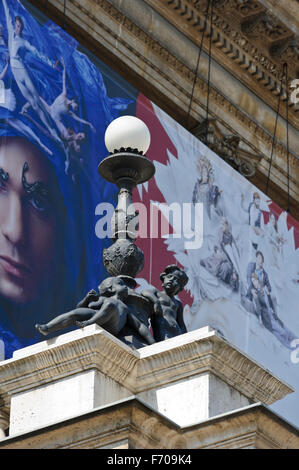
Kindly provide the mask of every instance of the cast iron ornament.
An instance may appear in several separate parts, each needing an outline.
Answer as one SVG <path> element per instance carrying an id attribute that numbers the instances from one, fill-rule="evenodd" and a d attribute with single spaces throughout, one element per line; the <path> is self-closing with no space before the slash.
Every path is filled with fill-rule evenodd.
<path id="1" fill-rule="evenodd" d="M 143 153 L 131 148 L 122 148 L 107 157 L 99 164 L 98 171 L 103 178 L 117 185 L 119 189 L 118 202 L 111 221 L 112 237 L 112 245 L 103 251 L 103 262 L 110 276 L 99 285 L 98 290 L 90 290 L 75 309 L 56 317 L 45 325 L 36 324 L 36 329 L 44 336 L 70 326 L 76 325 L 81 328 L 95 323 L 102 327 L 125 343 L 134 348 L 138 348 L 179 335 L 187 331 L 183 318 L 183 306 L 176 296 L 179 292 L 183 290 L 188 281 L 186 273 L 179 267 L 175 265 L 168 266 L 160 276 L 163 287 L 162 292 L 155 288 L 138 293 L 134 290 L 137 284 L 134 278 L 144 268 L 144 253 L 133 243 L 137 237 L 138 221 L 138 214 L 132 203 L 132 192 L 136 185 L 146 182 L 155 174 L 155 166 Z M 25 173 L 28 169 L 24 167 L 22 176 L 25 184 Z"/>

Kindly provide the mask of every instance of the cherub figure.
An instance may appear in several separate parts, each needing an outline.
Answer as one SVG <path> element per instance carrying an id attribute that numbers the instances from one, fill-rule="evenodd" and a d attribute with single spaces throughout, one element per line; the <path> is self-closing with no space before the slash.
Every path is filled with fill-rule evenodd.
<path id="1" fill-rule="evenodd" d="M 163 291 L 154 288 L 143 291 L 142 295 L 151 301 L 153 305 L 154 314 L 152 318 L 152 326 L 155 340 L 160 341 L 180 335 L 187 332 L 187 330 L 183 318 L 183 307 L 181 302 L 174 297 L 183 290 L 188 281 L 188 277 L 184 271 L 179 267 L 175 265 L 168 265 L 160 276 L 161 282 L 162 280 Z"/>
<path id="2" fill-rule="evenodd" d="M 127 323 L 150 344 L 155 342 L 148 328 L 130 311 L 125 303 L 129 292 L 128 288 L 136 287 L 135 279 L 131 279 L 129 284 L 126 276 L 119 276 L 115 277 L 110 277 L 104 280 L 100 285 L 97 293 L 95 290 L 91 290 L 82 301 L 79 302 L 76 309 L 60 315 L 44 325 L 36 324 L 36 329 L 44 335 L 75 325 L 82 328 L 95 323 L 102 327 L 110 333 L 116 336 Z"/>

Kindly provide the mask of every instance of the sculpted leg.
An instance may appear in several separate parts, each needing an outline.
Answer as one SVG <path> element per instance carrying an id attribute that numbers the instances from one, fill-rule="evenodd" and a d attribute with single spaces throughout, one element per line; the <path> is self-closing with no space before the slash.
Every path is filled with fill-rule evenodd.
<path id="1" fill-rule="evenodd" d="M 76 321 L 82 321 L 90 319 L 95 313 L 95 311 L 91 309 L 87 308 L 78 308 L 58 316 L 46 324 L 44 325 L 36 324 L 35 327 L 38 331 L 44 335 L 63 329 L 69 326 L 75 325 Z"/>

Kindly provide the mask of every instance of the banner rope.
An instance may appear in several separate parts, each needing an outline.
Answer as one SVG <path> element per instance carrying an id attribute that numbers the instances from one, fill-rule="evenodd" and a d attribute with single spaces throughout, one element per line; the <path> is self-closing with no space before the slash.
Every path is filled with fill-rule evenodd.
<path id="1" fill-rule="evenodd" d="M 63 29 L 66 30 L 66 0 L 64 0 L 64 4 L 63 15 Z"/>
<path id="2" fill-rule="evenodd" d="M 286 84 L 286 136 L 287 156 L 287 189 L 288 195 L 287 212 L 290 213 L 290 183 L 289 152 L 289 113 L 288 109 L 289 103 L 289 99 L 288 78 L 288 64 L 284 63 L 285 76 Z"/>
<path id="3" fill-rule="evenodd" d="M 204 34 L 206 30 L 207 26 L 208 15 L 210 7 L 211 0 L 208 0 L 207 9 L 206 7 L 205 16 L 204 27 L 203 27 L 201 40 L 199 50 L 196 67 L 195 72 L 192 89 L 189 106 L 188 108 L 186 124 L 186 128 L 188 129 L 192 104 L 197 79 L 200 60 L 202 50 Z"/>
<path id="4" fill-rule="evenodd" d="M 207 145 L 208 137 L 208 124 L 209 108 L 210 88 L 211 65 L 212 53 L 212 45 L 213 27 L 212 25 L 213 21 L 213 10 L 214 4 L 213 0 L 211 0 L 211 10 L 210 31 L 209 51 L 208 64 L 208 72 L 207 91 L 207 95 L 206 116 L 206 133 L 205 140 L 206 138 L 206 143 Z"/>
<path id="5" fill-rule="evenodd" d="M 283 88 L 283 82 L 284 72 L 282 75 L 280 89 L 278 97 L 278 102 L 276 115 L 274 129 L 271 149 L 270 160 L 266 185 L 266 195 L 268 195 L 269 185 L 270 176 L 272 165 L 273 160 L 273 156 L 276 140 L 276 134 L 278 121 L 280 109 L 280 105 Z"/>

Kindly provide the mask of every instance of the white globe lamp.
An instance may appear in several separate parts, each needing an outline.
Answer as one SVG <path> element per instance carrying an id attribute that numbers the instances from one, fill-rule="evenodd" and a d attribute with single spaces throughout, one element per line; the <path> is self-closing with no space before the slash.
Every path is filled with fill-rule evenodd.
<path id="1" fill-rule="evenodd" d="M 149 130 L 145 123 L 137 117 L 131 116 L 121 116 L 110 123 L 105 134 L 105 145 L 110 153 L 115 153 L 123 149 L 128 149 L 133 150 L 137 149 L 139 153 L 146 154 L 147 151 L 150 145 L 151 138 Z"/>

